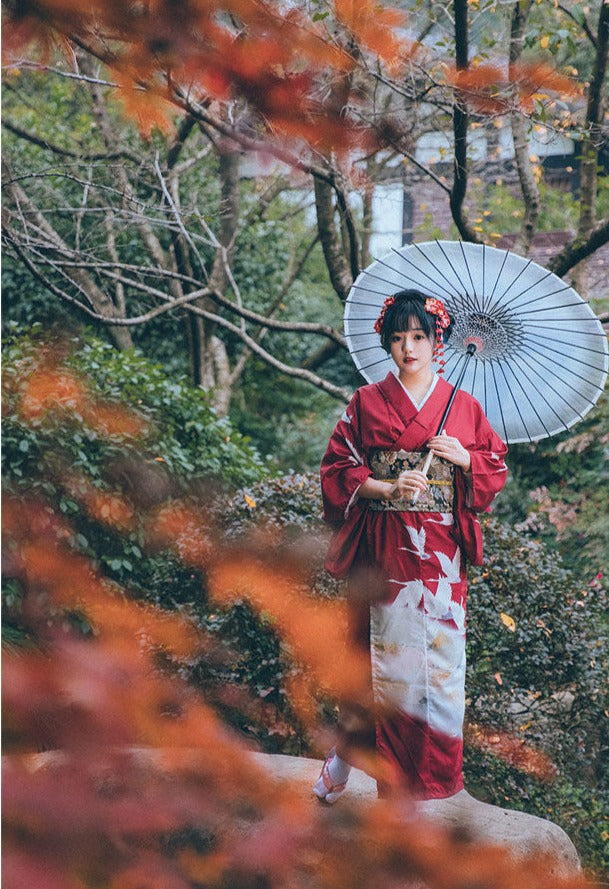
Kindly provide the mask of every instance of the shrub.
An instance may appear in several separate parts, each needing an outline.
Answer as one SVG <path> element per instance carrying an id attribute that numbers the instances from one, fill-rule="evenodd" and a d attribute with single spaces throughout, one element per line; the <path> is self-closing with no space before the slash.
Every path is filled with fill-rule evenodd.
<path id="1" fill-rule="evenodd" d="M 599 814 L 608 808 L 609 734 L 607 727 L 609 641 L 606 626 L 607 594 L 596 577 L 584 589 L 564 566 L 558 553 L 489 517 L 484 517 L 485 565 L 469 568 L 467 705 L 466 722 L 472 726 L 466 734 L 465 768 L 466 784 L 474 794 L 491 803 L 521 809 L 555 820 L 568 831 L 587 863 L 600 869 L 609 865 L 607 841 Z M 248 529 L 267 524 L 291 548 L 308 554 L 311 589 L 318 596 L 340 597 L 343 588 L 322 569 L 328 535 L 321 522 L 321 498 L 317 475 L 294 475 L 264 480 L 236 495 L 226 516 L 228 535 L 245 535 Z M 327 700 L 320 701 L 321 712 L 330 717 L 336 712 Z M 277 678 L 284 688 L 287 660 L 283 671 Z"/>
<path id="2" fill-rule="evenodd" d="M 38 325 L 26 334 L 11 333 L 4 341 L 3 409 L 4 488 L 20 496 L 41 494 L 52 508 L 74 520 L 73 547 L 95 560 L 108 577 L 155 602 L 164 605 L 195 602 L 203 598 L 200 572 L 190 570 L 169 554 L 145 555 L 139 514 L 173 498 L 193 498 L 208 505 L 228 497 L 237 485 L 251 484 L 265 475 L 265 464 L 245 438 L 233 429 L 228 420 L 217 417 L 204 392 L 192 387 L 184 378 L 168 379 L 163 369 L 134 352 L 124 354 L 94 337 L 59 339 L 52 344 Z M 65 390 L 44 408 L 45 388 L 62 380 Z M 24 402 L 31 396 L 39 400 L 40 411 L 24 415 Z M 125 512 L 123 527 L 117 527 L 115 511 Z"/>

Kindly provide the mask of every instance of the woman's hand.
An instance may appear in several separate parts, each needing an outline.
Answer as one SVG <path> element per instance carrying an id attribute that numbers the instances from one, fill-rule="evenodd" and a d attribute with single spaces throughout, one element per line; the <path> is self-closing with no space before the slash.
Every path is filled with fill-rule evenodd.
<path id="1" fill-rule="evenodd" d="M 427 445 L 430 451 L 436 456 L 443 458 L 460 467 L 467 473 L 471 467 L 471 457 L 469 451 L 463 447 L 463 446 L 456 437 L 448 436 L 444 430 L 441 435 L 433 437 L 428 441 Z"/>
<path id="2" fill-rule="evenodd" d="M 388 491 L 386 497 L 387 500 L 395 500 L 407 497 L 412 497 L 413 494 L 424 492 L 428 486 L 428 482 L 424 473 L 418 470 L 407 470 L 402 472 L 395 482 Z"/>

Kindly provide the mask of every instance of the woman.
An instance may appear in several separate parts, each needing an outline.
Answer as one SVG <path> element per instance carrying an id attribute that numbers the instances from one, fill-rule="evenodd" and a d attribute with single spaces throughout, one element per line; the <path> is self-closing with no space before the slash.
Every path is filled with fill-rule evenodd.
<path id="1" fill-rule="evenodd" d="M 405 290 L 386 300 L 375 327 L 397 368 L 382 381 L 357 390 L 331 438 L 320 468 L 325 520 L 337 527 L 325 565 L 335 577 L 349 577 L 353 586 L 365 576 L 369 585 L 367 604 L 352 603 L 355 639 L 370 646 L 375 745 L 393 779 L 422 799 L 448 797 L 462 789 L 462 726 L 464 713 L 466 560 L 479 565 L 482 560 L 482 539 L 476 513 L 486 509 L 506 481 L 505 445 L 491 428 L 478 402 L 463 390 L 457 392 L 442 435 L 435 435 L 453 388 L 434 371 L 433 362 L 437 359 L 442 374 L 442 341 L 450 334 L 451 321 L 441 301 L 414 290 Z M 357 740 L 344 713 L 340 717 L 338 746 L 325 763 L 313 792 L 322 800 L 333 804 L 344 792 Z M 428 479 L 420 469 L 428 450 L 434 455 Z"/>

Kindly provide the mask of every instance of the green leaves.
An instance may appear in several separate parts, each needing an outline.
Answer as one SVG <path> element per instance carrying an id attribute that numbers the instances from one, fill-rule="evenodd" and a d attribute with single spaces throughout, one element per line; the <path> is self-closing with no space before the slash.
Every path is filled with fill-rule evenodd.
<path id="1" fill-rule="evenodd" d="M 163 369 L 136 353 L 118 353 L 113 347 L 94 338 L 69 340 L 65 367 L 88 386 L 104 406 L 126 406 L 137 416 L 146 418 L 148 432 L 142 440 L 101 431 L 75 411 L 49 411 L 28 420 L 18 410 L 25 383 L 37 365 L 43 330 L 38 324 L 27 334 L 19 334 L 14 326 L 4 342 L 4 488 L 22 497 L 40 494 L 61 514 L 76 524 L 78 532 L 70 537 L 72 547 L 96 560 L 107 575 L 154 602 L 166 599 L 201 600 L 200 577 L 185 573 L 168 554 L 146 554 L 137 520 L 131 521 L 128 497 L 138 485 L 151 503 L 175 493 L 188 494 L 206 486 L 224 498 L 232 486 L 256 483 L 265 473 L 265 462 L 227 420 L 217 418 L 205 394 L 181 378 L 169 379 Z M 126 507 L 100 501 L 97 507 L 86 510 L 87 498 L 107 497 L 119 488 L 127 495 Z M 119 533 L 123 519 L 130 527 L 129 533 Z"/>

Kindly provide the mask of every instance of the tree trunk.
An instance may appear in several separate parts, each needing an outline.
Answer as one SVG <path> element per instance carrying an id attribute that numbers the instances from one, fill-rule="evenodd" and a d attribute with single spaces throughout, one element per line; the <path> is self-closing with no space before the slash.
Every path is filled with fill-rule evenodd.
<path id="1" fill-rule="evenodd" d="M 603 140 L 602 127 L 603 113 L 602 88 L 606 73 L 609 42 L 609 3 L 604 0 L 600 11 L 595 62 L 589 88 L 586 117 L 587 127 L 581 146 L 580 181 L 580 212 L 577 236 L 578 241 L 589 237 L 596 224 L 597 177 L 599 147 Z M 575 268 L 572 277 L 573 285 L 583 297 L 587 296 L 588 285 L 587 262 L 583 261 Z"/>
<path id="2" fill-rule="evenodd" d="M 599 147 L 602 143 L 603 91 L 605 83 L 609 50 L 609 2 L 605 0 L 600 7 L 595 59 L 589 89 L 586 116 L 586 130 L 581 147 L 580 188 L 580 214 L 577 233 L 574 241 L 566 245 L 559 255 L 555 257 L 548 267 L 561 276 L 573 267 L 572 282 L 574 287 L 585 297 L 587 293 L 587 278 L 584 259 L 606 242 L 609 235 L 609 226 L 607 222 L 596 225 L 597 173 Z M 573 268 L 579 262 L 579 268 Z"/>
<path id="3" fill-rule="evenodd" d="M 520 109 L 515 109 L 510 116 L 510 120 L 514 144 L 515 157 L 525 208 L 525 212 L 521 229 L 514 247 L 514 252 L 527 256 L 536 230 L 540 207 L 540 198 L 538 185 L 534 174 L 530 157 L 529 141 L 526 121 Z M 524 43 L 526 21 L 531 7 L 531 0 L 515 0 L 512 12 L 509 59 L 511 67 L 520 60 Z"/>
<path id="4" fill-rule="evenodd" d="M 221 292 L 225 291 L 228 281 L 226 270 L 234 255 L 236 235 L 238 229 L 240 204 L 239 197 L 239 176 L 240 154 L 235 151 L 220 152 L 219 161 L 219 172 L 221 183 L 220 229 L 218 241 L 221 246 L 217 249 L 210 277 L 210 286 Z M 199 376 L 195 383 L 210 392 L 214 406 L 220 416 L 224 416 L 228 412 L 231 395 L 231 376 L 228 355 L 223 341 L 215 335 L 215 324 L 199 317 L 192 329 L 192 348 L 198 352 L 192 363 L 197 367 Z M 209 311 L 215 311 L 216 307 L 211 300 L 203 300 L 197 304 Z"/>
<path id="5" fill-rule="evenodd" d="M 333 189 L 329 183 L 318 178 L 314 178 L 314 189 L 317 214 L 317 224 L 321 243 L 332 286 L 342 301 L 346 301 L 353 279 L 342 246 L 342 240 L 335 223 L 335 209 L 333 199 Z"/>
<path id="6" fill-rule="evenodd" d="M 373 218 L 373 202 L 374 188 L 370 179 L 366 184 L 363 194 L 363 208 L 362 227 L 361 250 L 361 262 L 362 268 L 366 268 L 370 263 L 371 259 L 370 254 L 370 243 L 372 234 Z M 371 166 L 369 161 L 368 167 Z"/>
<path id="7" fill-rule="evenodd" d="M 457 92 L 453 108 L 454 159 L 453 168 L 453 184 L 450 194 L 450 207 L 452 216 L 462 238 L 467 241 L 479 243 L 480 239 L 467 219 L 464 206 L 468 180 L 467 142 L 468 120 L 468 112 L 465 97 Z M 466 70 L 469 64 L 468 57 L 468 11 L 467 0 L 454 0 L 455 38 L 456 64 L 457 70 Z"/>

